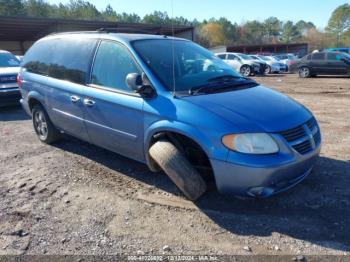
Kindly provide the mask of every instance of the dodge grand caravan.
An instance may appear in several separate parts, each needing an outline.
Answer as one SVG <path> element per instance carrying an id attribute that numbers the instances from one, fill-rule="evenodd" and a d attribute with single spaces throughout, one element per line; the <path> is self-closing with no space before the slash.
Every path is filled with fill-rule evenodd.
<path id="1" fill-rule="evenodd" d="M 303 106 L 284 95 L 263 86 L 248 78 L 243 77 L 209 51 L 187 40 L 162 36 L 111 33 L 107 31 L 56 34 L 48 36 L 36 42 L 26 54 L 19 75 L 20 89 L 23 97 L 21 103 L 28 114 L 32 116 L 34 128 L 38 137 L 42 142 L 51 143 L 59 139 L 63 132 L 144 163 L 153 171 L 163 170 L 189 199 L 194 200 L 206 192 L 207 177 L 213 177 L 219 192 L 245 197 L 267 197 L 292 187 L 309 175 L 320 151 L 321 139 L 320 129 L 312 113 Z"/>

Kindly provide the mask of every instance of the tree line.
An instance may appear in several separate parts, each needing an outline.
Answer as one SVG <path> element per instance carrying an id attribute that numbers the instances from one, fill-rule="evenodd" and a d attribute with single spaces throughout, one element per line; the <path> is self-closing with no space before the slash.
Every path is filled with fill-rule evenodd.
<path id="1" fill-rule="evenodd" d="M 350 4 L 344 4 L 335 9 L 331 15 L 327 27 L 323 30 L 317 29 L 313 22 L 301 20 L 295 23 L 292 21 L 282 21 L 275 17 L 270 17 L 263 21 L 252 20 L 241 24 L 233 23 L 226 18 L 222 17 L 218 19 L 214 18 L 202 21 L 195 20 L 191 21 L 183 17 L 170 17 L 167 12 L 155 11 L 142 17 L 134 13 L 127 13 L 123 12 L 119 13 L 108 4 L 104 10 L 98 10 L 94 5 L 87 1 L 83 0 L 71 0 L 66 4 L 50 4 L 43 0 L 0 0 L 0 16 L 21 16 L 49 18 L 78 19 L 112 21 L 130 23 L 167 24 L 194 26 L 195 30 L 196 41 L 207 47 L 222 45 L 253 44 L 284 43 L 309 42 L 312 49 L 319 49 L 334 46 L 350 46 Z"/>

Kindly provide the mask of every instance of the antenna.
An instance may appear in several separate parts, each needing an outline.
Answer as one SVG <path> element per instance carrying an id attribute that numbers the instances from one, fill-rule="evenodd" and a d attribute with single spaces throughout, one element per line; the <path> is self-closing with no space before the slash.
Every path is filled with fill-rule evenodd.
<path id="1" fill-rule="evenodd" d="M 176 88 L 175 71 L 175 55 L 174 36 L 175 38 L 174 29 L 174 11 L 173 0 L 169 0 L 171 1 L 172 19 L 171 17 L 172 33 L 172 38 L 173 36 L 172 43 L 172 61 L 173 85 L 173 96 L 175 99 L 176 95 Z"/>

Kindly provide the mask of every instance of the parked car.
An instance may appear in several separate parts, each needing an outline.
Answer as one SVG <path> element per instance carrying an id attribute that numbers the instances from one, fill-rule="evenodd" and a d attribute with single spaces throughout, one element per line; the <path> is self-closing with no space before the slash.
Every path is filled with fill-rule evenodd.
<path id="1" fill-rule="evenodd" d="M 226 63 L 243 76 L 247 77 L 251 75 L 264 73 L 265 69 L 261 63 L 256 62 L 247 55 L 242 54 L 238 53 L 217 53 L 216 56 L 223 60 Z"/>
<path id="2" fill-rule="evenodd" d="M 266 74 L 277 73 L 277 74 L 281 72 L 282 71 L 281 66 L 282 64 L 274 58 L 272 56 L 268 56 L 258 55 L 256 57 L 264 61 L 268 64 L 268 66 L 265 70 L 265 72 Z"/>
<path id="3" fill-rule="evenodd" d="M 20 93 L 18 88 L 17 79 L 17 75 L 19 71 L 19 62 L 15 56 L 11 53 L 6 51 L 0 50 L 0 107 L 8 106 L 12 105 L 19 104 L 20 97 Z"/>
<path id="4" fill-rule="evenodd" d="M 108 30 L 95 33 L 70 33 L 50 35 L 36 42 L 25 55 L 19 77 L 23 108 L 32 116 L 34 129 L 40 141 L 50 144 L 58 140 L 63 132 L 146 164 L 153 171 L 163 170 L 190 200 L 195 200 L 206 191 L 206 177 L 213 175 L 219 192 L 248 197 L 267 197 L 292 187 L 308 176 L 319 154 L 321 142 L 320 129 L 312 113 L 299 103 L 278 92 L 260 85 L 252 79 L 243 77 L 211 52 L 188 40 L 161 36 L 110 33 Z"/>
<path id="5" fill-rule="evenodd" d="M 328 48 L 324 51 L 342 52 L 345 53 L 350 54 L 350 47 L 340 47 L 338 48 Z"/>
<path id="6" fill-rule="evenodd" d="M 282 63 L 287 66 L 287 71 L 293 71 L 295 68 L 294 64 L 295 65 L 298 63 L 299 59 L 298 57 L 293 54 L 278 54 L 273 56 L 278 59 L 278 61 Z"/>
<path id="7" fill-rule="evenodd" d="M 350 75 L 350 56 L 345 53 L 337 52 L 315 52 L 317 53 L 310 54 L 306 56 L 302 59 L 298 65 L 299 76 L 302 78 L 314 77 L 318 75 Z"/>
<path id="8" fill-rule="evenodd" d="M 288 66 L 279 60 L 277 57 L 273 56 L 266 56 L 264 57 L 271 61 L 278 64 L 280 68 L 280 72 L 288 72 Z"/>
<path id="9" fill-rule="evenodd" d="M 22 62 L 23 60 L 23 56 L 21 55 L 16 55 L 16 57 L 18 60 L 18 61 Z"/>
<path id="10" fill-rule="evenodd" d="M 271 60 L 267 59 L 263 59 L 262 56 L 254 55 L 250 55 L 250 56 L 253 60 L 258 61 L 264 63 L 265 63 L 265 74 L 278 73 L 280 73 L 280 68 L 279 63 L 274 62 Z"/>

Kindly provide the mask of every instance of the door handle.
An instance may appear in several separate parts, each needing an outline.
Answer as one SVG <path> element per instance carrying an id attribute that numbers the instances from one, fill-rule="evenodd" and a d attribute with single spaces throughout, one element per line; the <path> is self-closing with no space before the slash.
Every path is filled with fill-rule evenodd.
<path id="1" fill-rule="evenodd" d="M 89 99 L 84 99 L 84 104 L 87 106 L 92 107 L 95 103 L 93 100 Z"/>
<path id="2" fill-rule="evenodd" d="M 70 97 L 71 101 L 71 102 L 75 103 L 79 101 L 81 99 L 77 96 L 74 96 L 74 95 Z"/>

